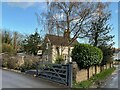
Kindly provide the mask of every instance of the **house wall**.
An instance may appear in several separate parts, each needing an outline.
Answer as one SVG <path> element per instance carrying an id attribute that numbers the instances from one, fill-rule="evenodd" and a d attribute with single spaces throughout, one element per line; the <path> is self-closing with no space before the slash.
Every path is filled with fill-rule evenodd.
<path id="1" fill-rule="evenodd" d="M 48 39 L 46 38 L 44 42 L 45 42 L 44 45 L 45 45 L 44 50 L 44 52 L 42 58 L 43 61 L 52 62 L 52 46 Z M 48 44 L 48 49 L 47 46 L 47 42 Z"/>
<path id="2" fill-rule="evenodd" d="M 64 60 L 66 56 L 65 64 L 66 62 L 67 64 L 68 54 L 68 47 L 66 46 L 59 46 L 59 49 L 60 55 L 63 55 Z M 52 48 L 52 63 L 56 63 L 55 62 L 57 55 L 56 45 L 53 45 Z M 70 54 L 73 48 L 72 46 L 70 49 Z"/>

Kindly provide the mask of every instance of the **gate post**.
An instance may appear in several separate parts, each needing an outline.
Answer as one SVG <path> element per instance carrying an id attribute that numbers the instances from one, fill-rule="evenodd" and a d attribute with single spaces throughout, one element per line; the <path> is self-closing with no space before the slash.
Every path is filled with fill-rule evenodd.
<path id="1" fill-rule="evenodd" d="M 71 87 L 72 87 L 73 74 L 73 69 L 72 71 L 73 67 L 72 69 L 72 63 L 69 63 L 68 66 L 68 86 Z"/>

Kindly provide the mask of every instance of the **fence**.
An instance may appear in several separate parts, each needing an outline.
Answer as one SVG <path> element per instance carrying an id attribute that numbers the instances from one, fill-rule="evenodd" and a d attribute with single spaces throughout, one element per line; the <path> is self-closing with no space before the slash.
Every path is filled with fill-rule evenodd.
<path id="1" fill-rule="evenodd" d="M 94 75 L 99 73 L 105 69 L 107 69 L 113 67 L 113 64 L 109 64 L 102 66 L 95 66 L 97 67 L 93 66 L 88 69 L 83 69 L 79 70 L 76 63 L 74 63 L 73 66 L 73 78 L 77 83 L 82 81 L 87 80 Z"/>
<path id="2" fill-rule="evenodd" d="M 60 83 L 66 85 L 70 87 L 72 87 L 72 64 L 68 64 L 64 65 L 60 64 L 53 64 L 43 63 L 39 63 L 37 66 L 37 75 L 40 77 L 51 80 L 52 81 Z"/>

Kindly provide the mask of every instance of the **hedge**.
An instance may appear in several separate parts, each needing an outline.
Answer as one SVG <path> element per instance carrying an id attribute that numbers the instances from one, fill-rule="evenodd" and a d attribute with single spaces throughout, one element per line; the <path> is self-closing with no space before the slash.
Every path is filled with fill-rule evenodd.
<path id="1" fill-rule="evenodd" d="M 71 56 L 73 61 L 76 61 L 80 69 L 87 68 L 91 66 L 100 64 L 103 58 L 103 54 L 101 50 L 102 49 L 100 49 L 96 47 L 90 46 L 92 45 L 84 44 L 76 44 L 73 49 L 72 52 L 72 56 Z"/>

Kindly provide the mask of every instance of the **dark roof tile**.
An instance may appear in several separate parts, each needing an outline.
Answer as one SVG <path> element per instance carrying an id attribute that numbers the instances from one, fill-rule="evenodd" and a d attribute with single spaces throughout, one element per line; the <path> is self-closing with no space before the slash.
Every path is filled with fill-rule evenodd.
<path id="1" fill-rule="evenodd" d="M 62 36 L 59 36 L 48 34 L 45 36 L 48 37 L 48 38 L 53 45 L 57 45 L 68 46 L 69 43 L 68 43 L 66 38 Z M 70 45 L 72 46 L 77 43 L 79 42 L 76 40 Z"/>

